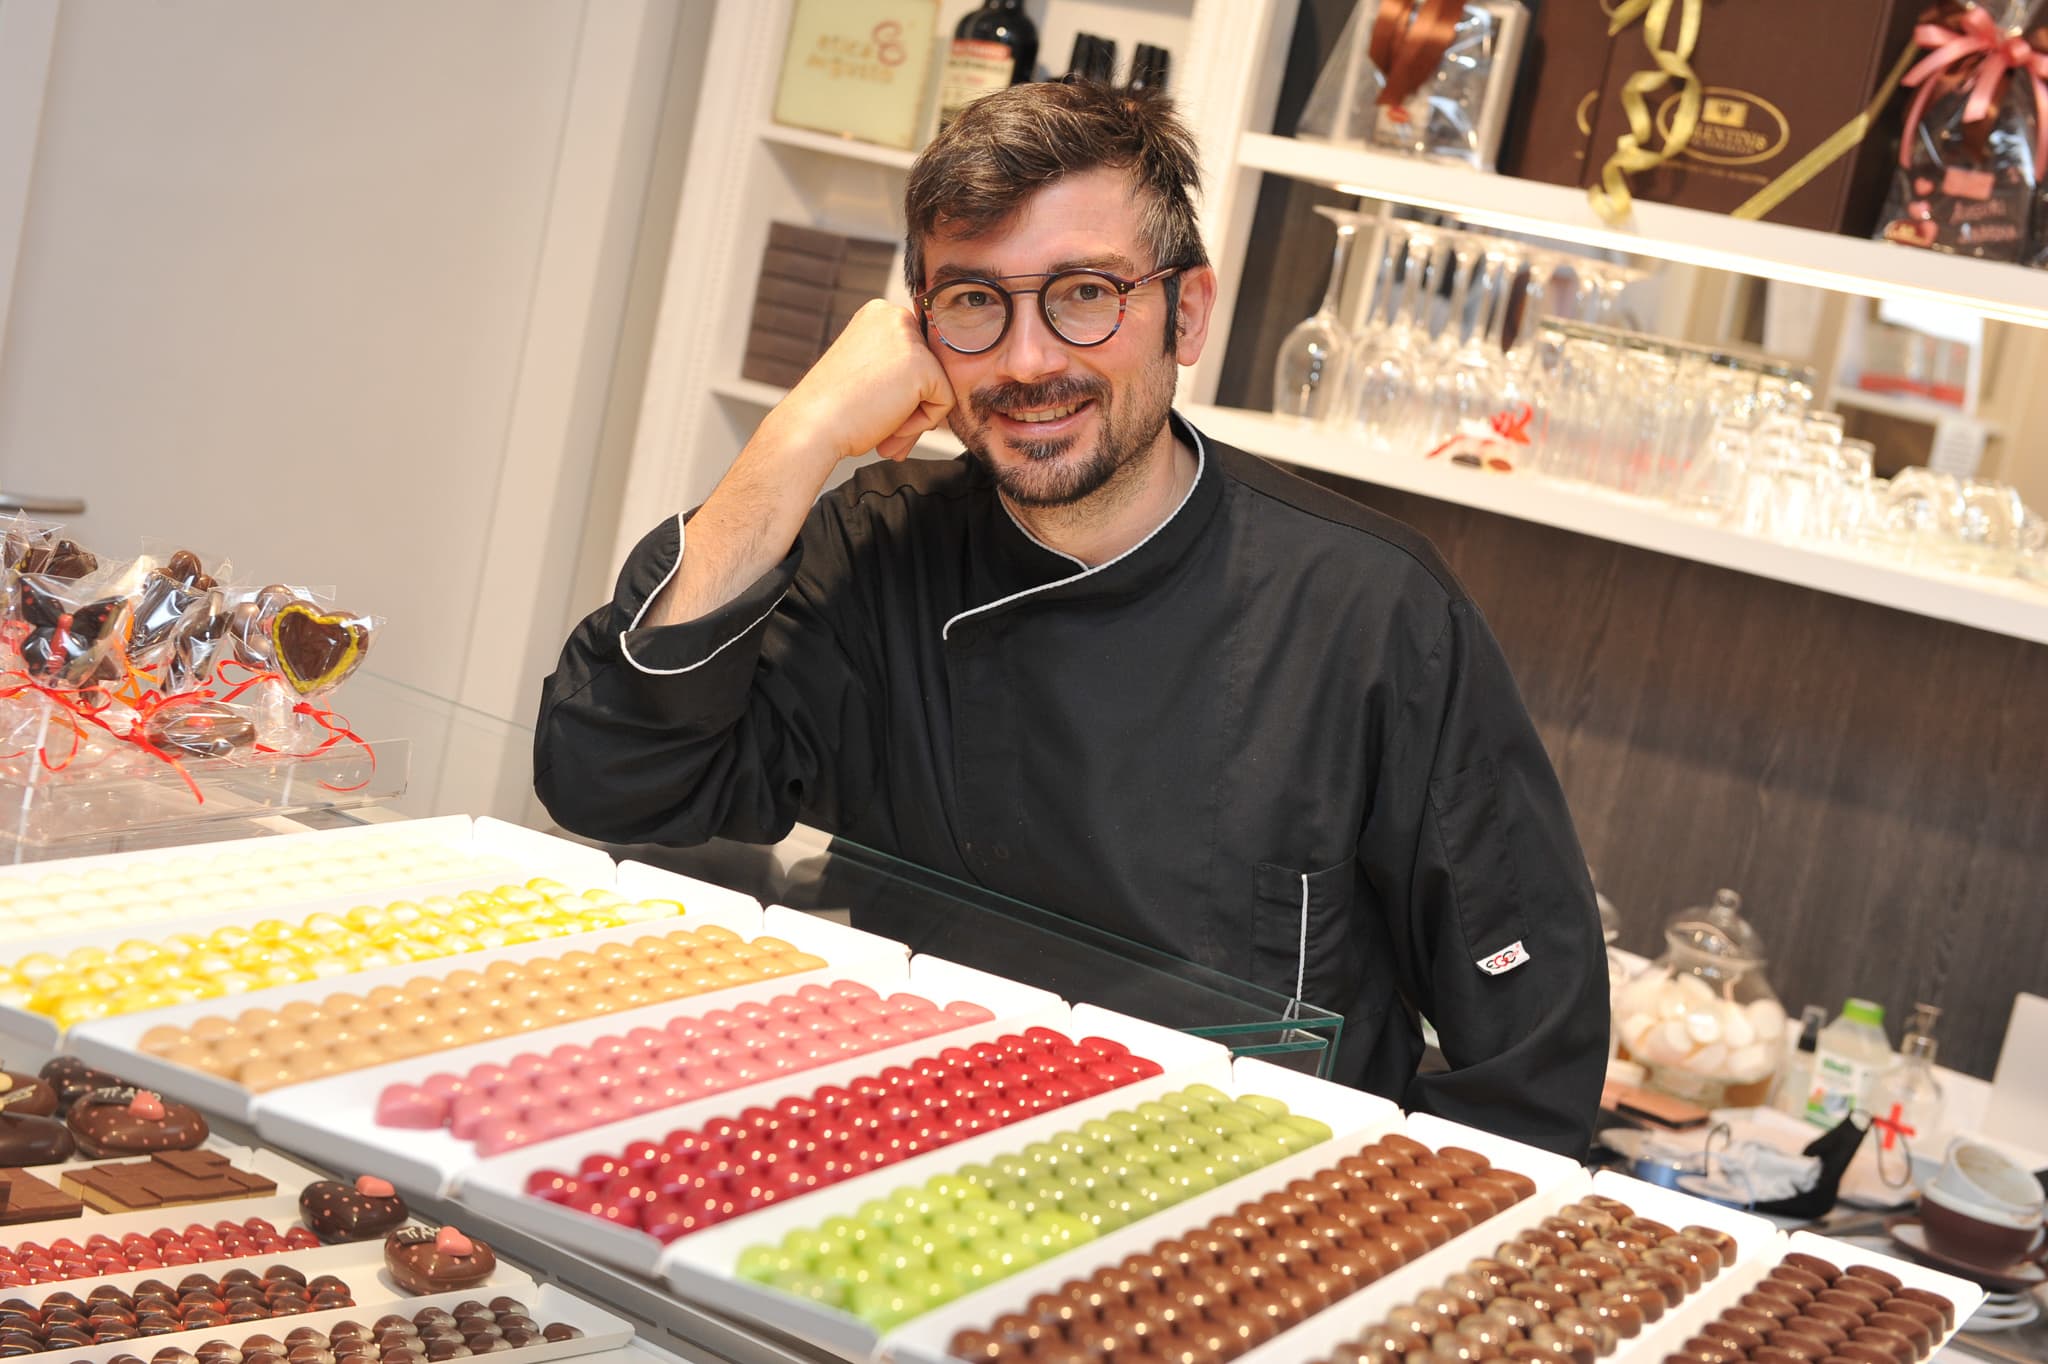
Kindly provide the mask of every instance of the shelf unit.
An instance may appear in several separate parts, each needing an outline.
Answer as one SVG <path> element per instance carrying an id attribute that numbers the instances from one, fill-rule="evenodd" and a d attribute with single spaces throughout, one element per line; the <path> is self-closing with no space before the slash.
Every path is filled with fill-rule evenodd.
<path id="1" fill-rule="evenodd" d="M 1877 241 L 1639 201 L 1627 223 L 1610 226 L 1594 213 L 1583 190 L 1516 179 L 1460 166 L 1247 131 L 1239 140 L 1238 164 L 1351 193 L 1447 212 L 1479 226 L 1511 230 L 1683 264 L 1707 267 L 1871 297 L 1908 298 L 1968 306 L 1986 317 L 2048 329 L 2048 272 L 1924 251 Z"/>
<path id="2" fill-rule="evenodd" d="M 1233 446 L 1280 461 L 1480 510 L 2039 643 L 2048 643 L 2048 587 L 2010 578 L 1989 578 L 1922 566 L 1845 547 L 1788 543 L 1734 531 L 1692 519 L 1660 502 L 1528 473 L 1492 474 L 1437 461 L 1375 457 L 1349 436 L 1264 413 L 1205 405 L 1189 405 L 1183 412 L 1206 434 Z"/>

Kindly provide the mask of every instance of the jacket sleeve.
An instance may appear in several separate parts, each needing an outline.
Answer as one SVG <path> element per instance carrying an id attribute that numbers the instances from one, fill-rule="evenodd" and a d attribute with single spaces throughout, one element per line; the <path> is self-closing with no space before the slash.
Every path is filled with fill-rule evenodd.
<path id="1" fill-rule="evenodd" d="M 1411 1003 L 1434 1025 L 1449 1071 L 1415 1077 L 1403 1104 L 1582 1159 L 1589 1146 L 1605 1072 L 1610 1014 L 1604 946 L 1589 873 L 1557 778 L 1492 634 L 1470 601 L 1452 600 L 1434 646 L 1411 684 L 1389 737 L 1361 849 L 1365 871 L 1389 917 L 1399 975 Z"/>
<path id="2" fill-rule="evenodd" d="M 577 625 L 545 685 L 535 739 L 535 791 L 563 828 L 607 842 L 690 845 L 718 836 L 757 842 L 779 841 L 800 817 L 830 829 L 865 805 L 875 790 L 880 743 L 868 663 L 870 643 L 851 584 L 848 541 L 824 500 L 814 509 L 790 555 L 728 605 L 698 620 L 657 628 L 639 624 L 648 604 L 676 571 L 687 544 L 683 518 L 666 520 L 639 543 L 621 570 L 613 599 Z"/>

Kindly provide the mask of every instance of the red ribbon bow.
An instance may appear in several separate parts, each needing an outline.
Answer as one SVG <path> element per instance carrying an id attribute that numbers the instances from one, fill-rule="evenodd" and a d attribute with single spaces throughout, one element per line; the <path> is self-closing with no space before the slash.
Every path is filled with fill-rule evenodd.
<path id="1" fill-rule="evenodd" d="M 2002 30 L 1986 10 L 1972 5 L 1940 22 L 1924 22 L 1915 27 L 1914 42 L 1930 52 L 1910 69 L 1901 83 L 1918 91 L 1908 111 L 1900 151 L 1900 166 L 1910 170 L 1915 134 L 1938 84 L 1934 77 L 1948 74 L 1958 83 L 1967 83 L 1970 91 L 1965 108 L 1965 123 L 1977 123 L 1990 116 L 2011 71 L 2026 76 L 2036 105 L 2034 168 L 2037 181 L 2048 172 L 2048 58 L 2019 32 Z"/>
<path id="2" fill-rule="evenodd" d="M 139 675 L 130 672 L 130 680 L 136 689 L 131 699 L 99 684 L 76 689 L 54 688 L 18 669 L 0 672 L 0 701 L 32 691 L 50 704 L 51 725 L 69 739 L 68 749 L 54 759 L 48 735 L 37 739 L 35 761 L 52 773 L 64 771 L 79 756 L 90 725 L 118 742 L 129 744 L 174 768 L 198 803 L 205 799 L 180 757 L 153 743 L 146 734 L 150 719 L 165 710 L 206 701 L 231 702 L 255 687 L 266 684 L 287 685 L 281 673 L 252 669 L 231 661 L 221 664 L 216 674 L 225 682 L 229 668 L 237 668 L 248 675 L 223 693 L 208 685 L 166 695 L 153 688 L 141 689 Z M 312 757 L 346 741 L 361 747 L 375 775 L 375 750 L 332 712 L 300 699 L 291 707 L 294 714 L 308 717 L 328 735 L 309 751 L 291 756 Z M 103 718 L 117 700 L 128 700 L 134 715 L 118 727 Z M 349 787 L 323 781 L 320 786 L 339 792 L 361 789 L 373 778 L 369 776 Z M 285 752 L 270 745 L 254 744 L 254 750 L 273 756 Z"/>

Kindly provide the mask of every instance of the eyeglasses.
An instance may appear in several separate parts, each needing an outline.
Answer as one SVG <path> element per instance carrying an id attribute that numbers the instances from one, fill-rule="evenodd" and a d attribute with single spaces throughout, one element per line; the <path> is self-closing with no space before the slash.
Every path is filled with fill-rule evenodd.
<path id="1" fill-rule="evenodd" d="M 1066 343 L 1080 348 L 1101 345 L 1115 335 L 1124 318 L 1130 293 L 1187 268 L 1174 265 L 1130 281 L 1095 269 L 1072 269 L 1045 275 L 1027 274 L 993 278 L 975 277 L 947 280 L 916 299 L 928 330 L 948 347 L 962 354 L 977 354 L 993 348 L 1007 335 L 1013 316 L 1015 295 L 1038 294 L 1039 310 L 1047 326 Z M 1043 285 L 1030 289 L 1008 289 L 999 279 L 1043 278 Z"/>

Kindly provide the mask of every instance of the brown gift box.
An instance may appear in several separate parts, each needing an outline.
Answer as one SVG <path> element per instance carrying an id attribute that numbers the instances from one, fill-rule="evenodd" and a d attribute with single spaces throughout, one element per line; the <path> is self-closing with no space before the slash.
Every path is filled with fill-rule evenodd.
<path id="1" fill-rule="evenodd" d="M 1585 184 L 1587 152 L 1616 41 L 1608 38 L 1608 17 L 1597 0 L 1545 0 L 1532 22 L 1499 165 L 1503 173 L 1537 181 L 1574 186 Z M 1643 52 L 1639 30 L 1632 37 L 1635 52 Z"/>
<path id="2" fill-rule="evenodd" d="M 788 387 L 797 382 L 837 336 L 854 310 L 884 290 L 897 248 L 894 242 L 850 237 L 806 226 L 771 222 L 741 367 L 743 378 Z"/>
<path id="3" fill-rule="evenodd" d="M 1924 0 L 1705 0 L 1699 39 L 1690 63 L 1703 85 L 1701 115 L 1689 148 L 1662 166 L 1628 176 L 1631 191 L 1639 198 L 1726 214 L 1740 206 L 1857 116 L 1873 99 L 1905 50 Z M 1881 207 L 1895 156 L 1904 100 L 1894 97 L 1863 139 L 1763 217 L 1767 221 L 1859 235 L 1867 235 Z M 1592 186 L 1628 123 L 1619 92 L 1630 75 L 1652 67 L 1639 22 L 1620 36 L 1609 67 L 1585 167 L 1585 183 Z M 1647 97 L 1660 145 L 1676 112 L 1681 87 L 1675 78 Z"/>

